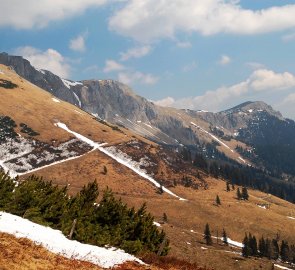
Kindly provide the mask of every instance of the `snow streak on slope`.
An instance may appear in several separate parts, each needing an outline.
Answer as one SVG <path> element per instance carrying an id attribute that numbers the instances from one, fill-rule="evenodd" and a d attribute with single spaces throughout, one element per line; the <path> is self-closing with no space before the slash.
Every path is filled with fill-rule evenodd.
<path id="1" fill-rule="evenodd" d="M 289 268 L 276 264 L 274 264 L 275 267 L 286 270 L 291 270 L 293 269 Z"/>
<path id="2" fill-rule="evenodd" d="M 209 135 L 216 141 L 228 149 L 233 153 L 234 153 L 234 150 L 232 149 L 226 144 L 215 136 L 209 132 L 205 130 L 196 124 L 192 122 L 189 122 L 203 132 Z M 239 157 L 238 158 L 239 160 L 246 164 L 246 162 L 243 158 Z"/>
<path id="3" fill-rule="evenodd" d="M 14 215 L 2 212 L 0 212 L 0 231 L 6 233 L 12 234 L 19 238 L 27 238 L 35 243 L 44 247 L 53 253 L 61 255 L 67 258 L 91 262 L 92 263 L 105 268 L 110 268 L 128 261 L 135 261 L 142 263 L 139 259 L 118 249 L 112 248 L 108 249 L 91 245 L 85 244 L 67 239 L 60 231 L 36 224 L 30 221 Z"/>
<path id="4" fill-rule="evenodd" d="M 53 101 L 57 103 L 60 103 L 60 99 L 59 101 L 57 98 L 52 98 Z"/>
<path id="5" fill-rule="evenodd" d="M 216 141 L 224 146 L 233 152 L 233 150 L 226 144 L 220 140 L 215 136 L 202 128 L 194 123 L 192 122 L 190 123 L 205 133 L 209 135 Z"/>
<path id="6" fill-rule="evenodd" d="M 147 174 L 145 170 L 141 169 L 139 166 L 139 164 L 132 160 L 133 159 L 126 154 L 119 151 L 114 147 L 103 148 L 102 146 L 106 145 L 105 143 L 103 144 L 99 144 L 91 140 L 84 136 L 69 129 L 65 124 L 61 123 L 56 123 L 55 125 L 60 128 L 61 128 L 74 135 L 79 139 L 84 142 L 85 142 L 96 149 L 102 152 L 108 156 L 115 160 L 119 163 L 127 167 L 133 171 L 137 174 L 153 183 L 155 186 L 160 188 L 161 186 L 157 181 Z M 184 199 L 175 194 L 168 189 L 164 187 L 162 187 L 163 191 L 183 201 Z"/>
<path id="7" fill-rule="evenodd" d="M 73 93 L 79 104 L 79 107 L 83 106 L 82 105 L 81 101 L 78 96 L 74 91 Z"/>
<path id="8" fill-rule="evenodd" d="M 78 82 L 72 82 L 65 79 L 62 79 L 62 81 L 67 88 L 69 89 L 72 87 L 70 86 L 83 85 L 82 83 Z"/>

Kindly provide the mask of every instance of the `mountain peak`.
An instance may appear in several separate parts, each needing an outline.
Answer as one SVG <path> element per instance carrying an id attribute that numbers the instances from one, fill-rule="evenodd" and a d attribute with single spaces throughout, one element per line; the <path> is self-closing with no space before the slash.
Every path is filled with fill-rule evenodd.
<path id="1" fill-rule="evenodd" d="M 266 103 L 262 101 L 248 101 L 239 105 L 227 110 L 223 111 L 224 113 L 229 114 L 243 112 L 247 112 L 251 113 L 256 111 L 257 112 L 263 112 L 261 111 L 267 112 L 267 113 L 280 119 L 284 119 L 283 118 L 282 114 L 278 111 L 274 110 L 271 106 Z"/>

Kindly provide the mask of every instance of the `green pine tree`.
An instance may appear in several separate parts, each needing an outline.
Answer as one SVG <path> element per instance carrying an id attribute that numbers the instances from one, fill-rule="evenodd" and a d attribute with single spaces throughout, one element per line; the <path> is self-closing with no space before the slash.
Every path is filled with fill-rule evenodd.
<path id="1" fill-rule="evenodd" d="M 230 184 L 227 180 L 226 185 L 226 190 L 228 193 L 231 189 L 230 188 Z"/>
<path id="2" fill-rule="evenodd" d="M 216 198 L 216 202 L 217 206 L 221 205 L 221 202 L 219 196 L 217 194 Z"/>
<path id="3" fill-rule="evenodd" d="M 242 195 L 239 188 L 237 188 L 237 199 L 240 200 L 242 199 Z"/>
<path id="4" fill-rule="evenodd" d="M 248 200 L 249 198 L 248 191 L 246 187 L 243 187 L 242 190 L 242 197 L 244 200 Z"/>
<path id="5" fill-rule="evenodd" d="M 204 238 L 206 242 L 206 245 L 212 245 L 212 239 L 210 230 L 208 222 L 205 227 L 204 234 Z"/>
<path id="6" fill-rule="evenodd" d="M 227 234 L 225 230 L 226 229 L 223 229 L 222 236 L 222 240 L 225 245 L 228 245 L 228 241 Z"/>
<path id="7" fill-rule="evenodd" d="M 246 258 L 250 256 L 251 252 L 251 250 L 249 244 L 249 239 L 247 234 L 245 234 L 245 236 L 243 240 L 243 244 L 242 253 L 243 257 L 247 257 Z"/>

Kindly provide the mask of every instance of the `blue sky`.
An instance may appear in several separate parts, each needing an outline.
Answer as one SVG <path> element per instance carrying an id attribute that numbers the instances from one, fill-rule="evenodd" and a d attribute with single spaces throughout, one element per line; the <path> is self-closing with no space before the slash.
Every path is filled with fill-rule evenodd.
<path id="1" fill-rule="evenodd" d="M 136 93 L 154 101 L 161 106 L 219 111 L 249 100 L 263 100 L 282 112 L 287 117 L 295 119 L 295 6 L 294 1 L 254 0 L 124 0 L 62 0 L 58 1 L 46 0 L 0 0 L 0 51 L 21 55 L 30 60 L 36 68 L 47 69 L 63 77 L 74 80 L 91 79 L 114 79 L 130 85 Z"/>

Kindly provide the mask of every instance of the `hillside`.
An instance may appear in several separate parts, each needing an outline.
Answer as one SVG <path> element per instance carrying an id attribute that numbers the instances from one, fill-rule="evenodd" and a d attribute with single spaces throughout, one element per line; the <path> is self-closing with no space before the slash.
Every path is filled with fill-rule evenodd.
<path id="1" fill-rule="evenodd" d="M 33 173 L 52 181 L 62 187 L 68 186 L 71 193 L 75 194 L 86 184 L 96 179 L 101 191 L 108 186 L 114 191 L 115 195 L 131 206 L 140 207 L 145 201 L 149 211 L 154 215 L 156 220 L 165 231 L 170 241 L 172 256 L 215 269 L 267 269 L 271 267 L 271 261 L 257 258 L 244 259 L 240 254 L 242 250 L 238 247 L 228 247 L 221 244 L 221 240 L 208 247 L 204 244 L 203 235 L 205 224 L 209 223 L 212 235 L 220 237 L 223 227 L 227 232 L 229 237 L 236 245 L 240 246 L 245 234 L 250 232 L 258 238 L 262 236 L 272 238 L 279 234 L 281 240 L 287 239 L 290 244 L 295 244 L 294 232 L 295 205 L 271 195 L 249 189 L 249 201 L 237 200 L 236 195 L 237 184 L 234 191 L 227 192 L 225 180 L 213 178 L 205 171 L 193 166 L 191 161 L 184 160 L 180 148 L 174 149 L 164 145 L 159 145 L 131 132 L 123 127 L 118 127 L 103 121 L 70 104 L 58 99 L 51 94 L 33 85 L 7 67 L 0 65 L 0 81 L 12 86 L 0 88 L 1 139 L 0 165 L 4 170 L 9 170 L 12 175 L 21 175 L 21 180 Z M 203 119 L 202 126 L 185 113 L 183 116 L 189 124 L 189 128 L 205 140 L 219 142 L 218 148 L 231 155 L 240 156 L 235 150 L 235 140 L 225 141 L 211 131 Z M 215 205 L 216 194 L 220 196 L 221 206 Z M 163 213 L 167 214 L 167 221 L 163 222 Z"/>
<path id="2" fill-rule="evenodd" d="M 137 134 L 162 145 L 168 145 L 174 147 L 188 146 L 192 153 L 196 152 L 212 160 L 232 162 L 230 164 L 250 165 L 268 173 L 280 181 L 291 181 L 294 185 L 294 169 L 292 165 L 294 161 L 294 141 L 295 125 L 294 121 L 287 119 L 263 102 L 247 102 L 222 112 L 214 113 L 203 111 L 182 110 L 160 107 L 138 95 L 126 85 L 112 80 L 85 80 L 77 82 L 61 78 L 49 71 L 36 69 L 26 60 L 21 57 L 0 53 L 0 63 L 12 67 L 17 74 L 62 100 L 73 104 L 96 117 L 118 126 L 124 127 Z M 279 158 L 274 158 L 274 153 L 278 153 Z"/>

